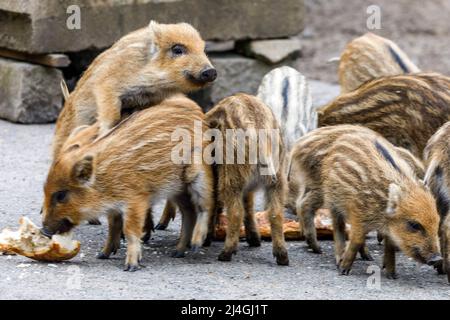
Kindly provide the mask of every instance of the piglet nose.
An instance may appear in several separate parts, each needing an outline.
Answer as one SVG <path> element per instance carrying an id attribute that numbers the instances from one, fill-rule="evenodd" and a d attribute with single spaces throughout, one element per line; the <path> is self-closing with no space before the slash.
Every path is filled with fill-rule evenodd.
<path id="1" fill-rule="evenodd" d="M 217 77 L 217 73 L 216 69 L 212 68 L 207 68 L 201 72 L 200 79 L 201 81 L 206 82 L 213 82 Z"/>
<path id="2" fill-rule="evenodd" d="M 49 231 L 46 227 L 42 227 L 40 230 L 41 234 L 42 234 L 47 237 L 50 238 L 52 238 L 53 233 Z"/>
<path id="3" fill-rule="evenodd" d="M 441 255 L 436 253 L 437 254 L 433 254 L 429 259 L 428 257 L 427 263 L 428 265 L 433 266 L 437 263 L 441 261 L 442 261 L 442 259 Z"/>

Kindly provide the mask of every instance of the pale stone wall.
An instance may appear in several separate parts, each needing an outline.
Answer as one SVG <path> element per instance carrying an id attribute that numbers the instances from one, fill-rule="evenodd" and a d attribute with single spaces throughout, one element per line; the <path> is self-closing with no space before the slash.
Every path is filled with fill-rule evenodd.
<path id="1" fill-rule="evenodd" d="M 16 51 L 37 54 L 61 52 L 68 54 L 72 61 L 72 65 L 61 69 L 71 90 L 79 77 L 96 55 L 127 33 L 147 25 L 151 19 L 163 23 L 188 22 L 194 25 L 208 42 L 207 49 L 220 74 L 214 86 L 192 96 L 206 110 L 220 99 L 237 92 L 255 93 L 262 76 L 271 69 L 281 65 L 294 65 L 300 53 L 299 39 L 291 39 L 303 30 L 304 11 L 303 0 L 57 0 L 2 0 L 0 4 L 0 47 Z M 63 78 L 60 70 L 7 59 L 0 59 L 0 78 L 3 82 L 0 92 L 0 118 L 16 122 L 35 123 L 54 121 L 63 103 L 58 82 Z M 68 5 L 78 4 L 81 12 L 81 30 L 69 30 L 65 22 L 70 15 L 66 12 Z"/>

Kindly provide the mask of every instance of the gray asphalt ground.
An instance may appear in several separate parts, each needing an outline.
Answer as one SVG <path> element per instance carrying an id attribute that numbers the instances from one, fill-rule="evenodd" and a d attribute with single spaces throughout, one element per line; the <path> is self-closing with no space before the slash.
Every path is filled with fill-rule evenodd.
<path id="1" fill-rule="evenodd" d="M 382 247 L 373 236 L 367 242 L 376 261 L 370 262 L 356 260 L 350 276 L 339 276 L 335 266 L 332 241 L 321 241 L 325 253 L 318 255 L 308 252 L 304 242 L 288 242 L 290 265 L 286 267 L 277 266 L 271 254 L 271 242 L 264 242 L 261 248 L 250 248 L 242 241 L 239 251 L 231 263 L 220 262 L 216 259 L 224 243 L 216 242 L 209 249 L 204 249 L 196 256 L 189 255 L 181 260 L 170 256 L 176 243 L 180 225 L 178 219 L 165 231 L 156 231 L 149 245 L 144 246 L 143 262 L 146 268 L 134 273 L 123 272 L 125 246 L 110 260 L 98 260 L 94 257 L 101 248 L 106 235 L 106 224 L 99 226 L 81 226 L 76 231 L 76 237 L 82 245 L 80 254 L 69 262 L 54 264 L 36 262 L 20 256 L 0 256 L 0 299 L 310 299 L 450 299 L 450 287 L 445 277 L 437 275 L 431 267 L 418 265 L 403 255 L 398 253 L 397 267 L 400 278 L 396 280 L 387 280 L 382 271 L 380 277 L 368 275 L 367 269 L 378 270 L 381 265 Z M 39 210 L 43 199 L 42 190 L 49 163 L 49 150 L 54 125 L 18 125 L 0 121 L 0 145 L 2 152 L 0 158 L 0 227 L 16 227 L 20 216 L 25 215 L 40 224 Z M 313 83 L 313 92 L 321 96 L 316 99 L 327 99 L 321 92 L 336 93 L 337 87 L 324 87 L 319 83 Z M 160 205 L 156 210 L 156 220 L 162 210 Z M 375 278 L 375 285 L 371 285 L 371 278 Z"/>

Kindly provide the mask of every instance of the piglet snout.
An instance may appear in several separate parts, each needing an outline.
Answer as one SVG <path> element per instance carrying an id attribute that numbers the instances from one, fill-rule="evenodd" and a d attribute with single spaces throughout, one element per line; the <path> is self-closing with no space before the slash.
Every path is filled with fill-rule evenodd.
<path id="1" fill-rule="evenodd" d="M 51 238 L 53 234 L 46 228 L 44 227 L 43 226 L 40 230 L 41 234 L 49 238 Z"/>
<path id="2" fill-rule="evenodd" d="M 433 266 L 439 262 L 443 261 L 442 260 L 442 256 L 440 254 L 436 253 L 432 255 L 427 259 L 426 263 L 431 266 Z"/>

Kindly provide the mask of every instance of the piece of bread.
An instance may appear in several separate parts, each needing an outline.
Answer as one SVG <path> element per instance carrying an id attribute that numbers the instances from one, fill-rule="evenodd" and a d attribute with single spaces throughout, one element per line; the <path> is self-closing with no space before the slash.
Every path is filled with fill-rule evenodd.
<path id="1" fill-rule="evenodd" d="M 4 229 L 0 235 L 0 253 L 7 254 L 19 254 L 35 260 L 53 262 L 67 260 L 72 258 L 77 255 L 80 249 L 80 242 L 71 239 L 71 234 L 63 235 L 55 235 L 50 239 L 43 235 L 42 234 L 39 229 L 32 221 L 25 217 L 21 217 L 19 220 L 20 225 L 18 231 L 12 231 L 8 229 Z"/>
<path id="2" fill-rule="evenodd" d="M 328 210 L 321 209 L 317 211 L 314 221 L 318 239 L 327 240 L 333 239 L 332 221 Z M 285 240 L 304 240 L 303 232 L 302 232 L 300 223 L 292 219 L 285 218 L 283 224 L 283 228 Z M 271 232 L 270 223 L 265 212 L 257 212 L 255 215 L 259 230 L 262 239 L 271 240 Z M 227 222 L 226 215 L 223 213 L 219 215 L 219 222 L 216 228 L 215 240 L 223 241 L 225 239 L 226 235 Z M 244 226 L 241 226 L 240 233 L 240 238 L 245 238 L 245 230 Z M 349 225 L 347 225 L 347 233 L 349 230 Z"/>

